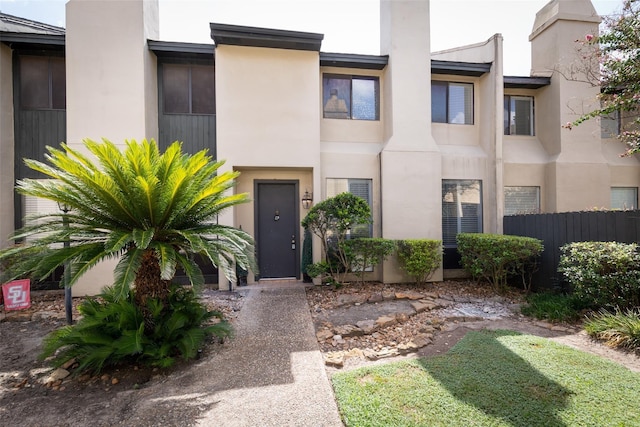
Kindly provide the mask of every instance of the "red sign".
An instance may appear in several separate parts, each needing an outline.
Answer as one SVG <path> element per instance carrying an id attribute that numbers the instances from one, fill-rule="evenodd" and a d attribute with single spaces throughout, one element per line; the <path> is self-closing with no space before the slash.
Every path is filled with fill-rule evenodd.
<path id="1" fill-rule="evenodd" d="M 19 310 L 28 308 L 31 306 L 30 297 L 30 279 L 24 279 L 7 283 L 1 286 L 5 305 L 5 310 L 9 311 L 12 310 Z"/>

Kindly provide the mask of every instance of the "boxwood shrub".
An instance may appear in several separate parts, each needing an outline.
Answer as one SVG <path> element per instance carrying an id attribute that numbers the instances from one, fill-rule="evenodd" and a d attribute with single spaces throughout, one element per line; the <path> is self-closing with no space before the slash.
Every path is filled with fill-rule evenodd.
<path id="1" fill-rule="evenodd" d="M 442 244 L 440 240 L 424 239 L 410 239 L 406 240 L 399 240 L 397 243 L 397 253 L 401 268 L 418 284 L 422 284 L 426 283 L 434 272 L 440 267 L 442 260 Z"/>
<path id="2" fill-rule="evenodd" d="M 640 255 L 637 244 L 628 244 L 616 242 L 575 242 L 561 246 L 561 255 L 558 270 L 571 286 L 575 296 L 592 309 L 604 308 L 609 309 L 625 309 L 640 306 Z"/>
<path id="3" fill-rule="evenodd" d="M 457 237 L 458 250 L 460 254 L 463 268 L 477 280 L 486 280 L 498 289 L 506 287 L 508 279 L 512 277 L 518 277 L 526 291 L 531 289 L 531 277 L 537 266 L 537 257 L 543 252 L 543 245 L 541 240 L 528 237 L 494 234 L 472 233 L 459 233 Z"/>

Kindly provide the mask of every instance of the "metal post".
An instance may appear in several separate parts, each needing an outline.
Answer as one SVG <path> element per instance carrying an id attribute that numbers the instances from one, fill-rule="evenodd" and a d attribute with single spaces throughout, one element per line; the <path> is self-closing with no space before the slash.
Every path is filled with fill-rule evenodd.
<path id="1" fill-rule="evenodd" d="M 64 267 L 65 305 L 66 321 L 69 326 L 73 323 L 72 306 L 72 293 L 70 285 L 69 287 L 70 277 L 70 273 L 69 262 L 65 260 Z M 69 206 L 63 205 L 59 206 L 63 213 L 62 222 L 65 232 L 68 232 L 69 226 L 69 221 L 67 215 L 70 210 Z M 70 247 L 70 239 L 68 235 L 64 242 L 64 248 L 66 249 Z"/>

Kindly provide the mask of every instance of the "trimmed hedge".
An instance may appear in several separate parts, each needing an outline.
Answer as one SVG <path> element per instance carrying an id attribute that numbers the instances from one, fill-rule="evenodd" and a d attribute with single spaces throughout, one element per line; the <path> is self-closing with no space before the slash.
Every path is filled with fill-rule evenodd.
<path id="1" fill-rule="evenodd" d="M 359 278 L 361 282 L 364 282 L 364 275 L 368 267 L 374 266 L 384 261 L 387 257 L 393 253 L 396 248 L 396 241 L 382 238 L 357 238 L 344 241 L 342 244 L 342 248 L 350 265 L 350 271 L 354 273 Z"/>
<path id="2" fill-rule="evenodd" d="M 440 267 L 442 260 L 442 245 L 440 240 L 422 239 L 409 239 L 407 240 L 399 240 L 397 243 L 397 253 L 401 268 L 419 284 L 425 284 L 433 273 Z"/>
<path id="3" fill-rule="evenodd" d="M 541 254 L 544 248 L 541 240 L 528 237 L 494 234 L 472 233 L 459 233 L 457 237 L 458 250 L 460 254 L 463 268 L 476 280 L 484 279 L 497 288 L 502 288 L 506 287 L 508 279 L 515 276 L 519 276 L 525 290 L 530 290 L 531 284 L 531 277 L 536 268 L 537 257 Z"/>
<path id="4" fill-rule="evenodd" d="M 558 270 L 572 287 L 574 296 L 590 308 L 625 309 L 640 306 L 640 255 L 637 244 L 629 244 L 614 242 L 576 242 L 561 246 L 561 255 Z"/>

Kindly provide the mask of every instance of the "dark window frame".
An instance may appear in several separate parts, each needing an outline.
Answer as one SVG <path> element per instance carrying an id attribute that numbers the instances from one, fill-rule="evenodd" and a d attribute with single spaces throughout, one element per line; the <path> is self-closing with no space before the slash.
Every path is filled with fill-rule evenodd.
<path id="1" fill-rule="evenodd" d="M 504 94 L 504 110 L 505 110 L 503 126 L 504 135 L 511 136 L 535 136 L 535 97 L 530 95 Z M 530 116 L 531 114 L 530 123 L 530 133 L 526 134 L 514 132 L 513 134 L 511 131 L 511 127 L 510 120 L 512 112 L 511 107 L 512 101 L 511 103 L 512 97 L 523 98 L 530 98 Z"/>
<path id="2" fill-rule="evenodd" d="M 353 120 L 364 121 L 380 121 L 380 78 L 375 76 L 344 74 L 323 73 L 322 80 L 323 91 L 322 98 L 322 103 L 323 119 Z M 374 100 L 374 118 L 366 118 L 354 117 L 354 110 L 353 81 L 355 80 L 368 81 L 374 81 Z M 325 106 L 331 95 L 331 90 L 327 86 L 326 80 L 349 80 L 349 102 L 345 117 L 340 117 L 336 115 L 332 116 L 330 112 L 325 111 Z M 328 89 L 330 93 L 326 93 Z"/>
<path id="3" fill-rule="evenodd" d="M 42 54 L 27 52 L 17 54 L 18 79 L 19 83 L 18 88 L 19 90 L 18 105 L 21 111 L 45 111 L 49 110 L 62 111 L 66 111 L 66 60 L 64 56 L 60 54 Z M 27 68 L 25 59 L 32 59 L 36 58 L 46 60 L 47 69 L 46 70 L 46 94 L 41 94 L 42 98 L 47 98 L 44 103 L 37 105 L 27 102 L 26 97 L 25 85 L 27 85 L 25 73 L 27 72 Z M 62 73 L 60 74 L 53 61 L 61 63 L 62 68 Z M 35 85 L 29 85 L 31 88 Z"/>
<path id="4" fill-rule="evenodd" d="M 215 66 L 211 63 L 204 61 L 164 61 L 159 64 L 160 68 L 159 77 L 161 80 L 162 89 L 160 102 L 159 102 L 162 114 L 169 115 L 216 115 L 216 99 L 215 76 Z M 167 91 L 166 70 L 171 68 L 187 70 L 187 88 L 183 88 L 187 90 L 187 111 L 168 111 L 167 104 Z M 210 110 L 194 112 L 194 87 L 193 72 L 194 68 L 201 70 L 207 68 L 211 69 L 213 80 L 213 85 L 211 88 L 212 105 Z"/>
<path id="5" fill-rule="evenodd" d="M 454 124 L 467 125 L 467 126 L 475 124 L 475 84 L 471 82 L 451 81 L 443 80 L 431 80 L 432 98 L 432 115 L 431 120 L 433 123 Z M 450 115 L 450 89 L 452 85 L 460 85 L 469 86 L 471 89 L 471 98 L 470 102 L 471 108 L 471 119 L 469 123 L 466 122 L 466 115 L 464 123 L 457 123 L 452 121 L 453 119 Z M 445 121 L 437 120 L 439 121 L 434 120 L 434 107 L 433 103 L 437 100 L 433 96 L 433 86 L 441 86 L 445 88 L 445 103 L 444 107 L 445 117 Z"/>

